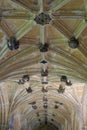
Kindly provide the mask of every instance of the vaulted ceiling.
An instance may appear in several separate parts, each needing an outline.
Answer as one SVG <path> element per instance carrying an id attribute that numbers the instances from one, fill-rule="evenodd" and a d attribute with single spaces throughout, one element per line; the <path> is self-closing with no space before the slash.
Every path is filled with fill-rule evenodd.
<path id="1" fill-rule="evenodd" d="M 82 114 L 81 111 L 84 88 L 87 78 L 87 35 L 87 0 L 0 0 L 0 79 L 1 83 L 0 92 L 0 120 L 1 130 L 5 125 L 7 128 L 9 120 L 15 115 L 19 113 L 21 121 L 19 121 L 19 115 L 17 121 L 14 126 L 14 130 L 19 125 L 19 129 L 26 118 L 28 126 L 26 129 L 29 127 L 30 123 L 32 127 L 38 126 L 41 123 L 43 123 L 45 118 L 47 118 L 48 122 L 51 122 L 58 127 L 63 130 L 65 125 L 67 130 L 71 129 L 75 130 L 79 130 L 79 124 L 78 115 Z M 65 85 L 65 92 L 61 94 L 57 92 L 61 82 L 60 80 L 62 75 L 66 76 L 73 84 L 70 86 Z M 15 37 L 15 38 L 19 43 L 19 48 L 14 50 L 10 50 L 8 46 L 8 42 L 11 37 Z M 42 84 L 41 70 L 45 68 L 48 70 L 47 80 L 47 84 Z M 29 75 L 30 80 L 24 84 L 18 84 L 23 75 Z M 45 44 L 49 45 L 48 46 L 47 51 L 43 52 L 40 50 L 40 46 Z M 70 44 L 72 38 L 74 38 L 78 44 L 77 47 L 73 47 Z M 32 89 L 32 93 L 27 93 L 26 89 L 29 85 Z M 45 96 L 47 100 L 46 103 L 48 108 L 44 108 L 44 104 L 43 97 Z M 39 23 L 35 19 L 38 18 L 42 21 L 43 25 Z M 43 92 L 42 90 L 43 86 L 47 88 L 47 92 Z M 71 124 L 75 122 L 76 120 L 75 128 Z M 44 13 L 42 20 L 40 14 Z M 46 65 L 42 63 L 43 60 L 46 61 Z M 22 123 L 20 126 L 18 121 Z M 32 105 L 36 106 L 33 109 Z M 48 19 L 47 15 L 49 16 L 50 20 Z M 44 19 L 46 15 L 47 19 Z M 55 105 L 59 107 L 57 109 Z"/>

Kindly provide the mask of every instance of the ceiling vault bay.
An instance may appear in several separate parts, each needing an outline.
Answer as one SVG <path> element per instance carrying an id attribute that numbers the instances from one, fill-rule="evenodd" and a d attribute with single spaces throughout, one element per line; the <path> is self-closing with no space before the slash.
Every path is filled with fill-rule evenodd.
<path id="1" fill-rule="evenodd" d="M 87 0 L 0 0 L 0 83 L 0 129 L 2 130 L 10 128 L 11 129 L 18 130 L 23 129 L 28 130 L 31 126 L 31 130 L 37 127 L 47 121 L 51 124 L 55 125 L 60 130 L 82 130 L 83 127 L 86 130 L 87 125 L 87 121 L 86 114 L 87 113 L 86 106 L 86 100 L 87 90 L 86 86 L 87 78 L 87 20 Z M 48 83 L 46 86 L 49 92 L 43 92 L 42 89 L 44 85 L 41 82 L 41 60 L 47 60 L 48 76 Z M 72 82 L 72 86 L 65 86 L 65 92 L 61 94 L 58 93 L 58 89 L 60 84 L 61 84 L 60 79 L 62 75 L 66 75 L 68 78 Z M 7 43 L 10 37 L 15 37 L 18 42 L 19 40 L 19 49 L 12 51 L 8 49 Z M 49 15 L 50 19 L 48 24 L 42 25 L 36 23 L 35 18 L 42 13 Z M 30 79 L 29 83 L 21 85 L 18 84 L 19 79 L 21 79 L 23 75 L 25 75 L 29 73 Z M 69 46 L 69 40 L 74 37 L 79 41 L 79 46 L 74 49 Z M 43 44 L 48 43 L 48 52 L 40 52 L 39 45 Z M 32 93 L 26 93 L 26 87 L 30 85 L 32 89 Z M 43 97 L 46 96 L 47 100 L 46 102 L 48 106 L 44 109 L 44 104 Z M 32 107 L 32 102 L 36 104 Z"/>

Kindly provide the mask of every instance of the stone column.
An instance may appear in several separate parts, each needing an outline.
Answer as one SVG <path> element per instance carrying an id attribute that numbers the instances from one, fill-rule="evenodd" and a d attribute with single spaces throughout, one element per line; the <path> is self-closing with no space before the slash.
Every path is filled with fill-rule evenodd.
<path id="1" fill-rule="evenodd" d="M 14 115 L 14 127 L 13 125 L 14 129 L 15 130 L 21 130 L 21 116 L 19 111 L 16 111 Z"/>
<path id="2" fill-rule="evenodd" d="M 85 84 L 83 95 L 82 102 L 82 106 L 83 118 L 83 123 L 82 130 L 87 130 L 87 86 Z"/>

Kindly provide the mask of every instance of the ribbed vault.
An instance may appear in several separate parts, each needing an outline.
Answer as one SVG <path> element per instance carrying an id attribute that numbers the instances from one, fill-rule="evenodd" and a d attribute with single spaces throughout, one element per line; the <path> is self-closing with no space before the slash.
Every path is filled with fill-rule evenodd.
<path id="1" fill-rule="evenodd" d="M 54 125 L 57 129 L 62 130 L 81 130 L 87 126 L 87 120 L 85 115 L 86 111 L 86 98 L 87 66 L 87 50 L 86 52 L 87 44 L 87 0 L 0 0 L 0 83 L 0 129 L 2 130 L 6 129 L 15 130 L 32 130 L 40 126 L 47 125 Z M 27 75 L 29 79 L 25 82 L 24 81 L 23 76 L 27 77 L 25 76 Z M 66 82 L 60 79 L 62 76 L 68 79 Z M 11 45 L 9 44 L 14 41 L 17 45 Z M 60 89 L 62 85 L 62 90 Z"/>

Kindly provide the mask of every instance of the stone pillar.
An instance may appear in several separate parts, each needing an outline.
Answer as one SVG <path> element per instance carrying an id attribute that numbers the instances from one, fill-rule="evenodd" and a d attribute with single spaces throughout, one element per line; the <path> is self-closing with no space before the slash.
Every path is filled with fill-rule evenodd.
<path id="1" fill-rule="evenodd" d="M 21 116 L 19 111 L 17 110 L 14 114 L 14 127 L 13 125 L 14 130 L 21 130 Z"/>
<path id="2" fill-rule="evenodd" d="M 87 86 L 85 84 L 83 95 L 82 101 L 82 105 L 83 117 L 83 123 L 82 130 L 87 130 Z"/>

